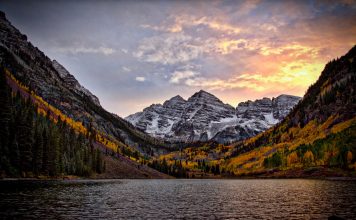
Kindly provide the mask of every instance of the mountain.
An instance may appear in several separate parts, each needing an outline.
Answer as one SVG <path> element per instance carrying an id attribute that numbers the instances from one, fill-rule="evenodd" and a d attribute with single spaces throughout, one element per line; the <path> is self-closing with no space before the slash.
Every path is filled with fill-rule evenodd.
<path id="1" fill-rule="evenodd" d="M 225 166 L 236 174 L 249 173 L 264 173 L 268 169 L 284 170 L 282 175 L 294 175 L 296 170 L 304 170 L 309 167 L 320 167 L 308 172 L 320 172 L 320 169 L 329 168 L 339 168 L 345 170 L 355 170 L 356 166 L 356 93 L 356 45 L 347 54 L 335 60 L 335 59 L 327 63 L 319 78 L 314 84 L 310 86 L 302 99 L 288 115 L 276 126 L 248 140 L 236 143 L 231 146 L 233 149 Z"/>
<path id="2" fill-rule="evenodd" d="M 125 119 L 141 130 L 155 137 L 161 138 L 172 141 L 181 141 L 188 142 L 213 140 L 222 143 L 230 142 L 251 137 L 267 129 L 282 120 L 299 101 L 300 97 L 288 95 L 281 95 L 273 99 L 265 98 L 260 100 L 243 102 L 238 105 L 236 109 L 230 105 L 224 103 L 213 95 L 205 91 L 201 90 L 185 100 L 179 95 L 172 98 L 164 102 L 163 105 L 159 104 L 154 104 L 146 108 L 142 111 L 128 116 Z"/>
<path id="3" fill-rule="evenodd" d="M 81 85 L 80 84 L 73 75 L 72 75 L 59 63 L 55 60 L 53 60 L 52 63 L 52 65 L 59 75 L 60 77 L 67 86 L 69 88 L 73 88 L 73 91 L 82 97 L 88 97 L 92 102 L 98 106 L 100 106 L 100 102 L 98 98 L 94 95 L 87 89 Z"/>
<path id="4" fill-rule="evenodd" d="M 267 98 L 259 99 L 254 101 L 250 101 L 239 103 L 236 109 L 236 119 L 233 126 L 220 130 L 213 139 L 221 143 L 227 142 L 231 142 L 245 139 L 253 136 L 266 130 L 276 124 L 280 122 L 291 110 L 298 103 L 301 98 L 296 96 L 282 94 L 282 95 L 271 99 Z M 225 123 L 217 123 L 218 130 Z"/>
<path id="5" fill-rule="evenodd" d="M 0 177 L 18 176 L 25 177 L 32 177 L 40 175 L 56 177 L 66 175 L 93 176 L 99 178 L 167 178 L 168 176 L 161 173 L 144 165 L 145 155 L 167 151 L 163 143 L 136 129 L 122 118 L 103 109 L 97 97 L 84 87 L 58 62 L 50 59 L 42 52 L 28 41 L 26 35 L 21 34 L 6 18 L 4 13 L 0 11 L 0 64 L 1 72 L 0 123 L 2 128 L 0 134 Z"/>
<path id="6" fill-rule="evenodd" d="M 183 149 L 152 158 L 149 165 L 165 173 L 170 170 L 168 165 L 173 164 L 175 169 L 179 171 L 178 175 L 197 178 L 210 178 L 238 176 L 279 177 L 315 177 L 356 176 L 356 59 L 356 45 L 345 55 L 327 63 L 318 80 L 310 86 L 304 96 L 285 117 L 282 116 L 290 110 L 289 104 L 285 102 L 288 98 L 283 95 L 271 100 L 265 98 L 254 102 L 249 101 L 238 104 L 237 114 L 242 114 L 247 121 L 266 118 L 273 118 L 281 121 L 265 131 L 244 140 L 235 142 L 229 145 L 217 144 L 216 142 L 194 143 Z M 278 106 L 277 110 L 271 111 L 270 105 Z"/>
<path id="7" fill-rule="evenodd" d="M 18 80 L 25 85 L 37 95 L 66 115 L 74 120 L 82 123 L 85 127 L 92 126 L 99 132 L 112 141 L 118 141 L 135 149 L 144 154 L 161 151 L 164 151 L 165 147 L 161 141 L 157 140 L 142 132 L 134 128 L 132 125 L 116 115 L 108 112 L 100 106 L 98 98 L 85 88 L 60 64 L 57 61 L 49 59 L 45 54 L 27 40 L 27 36 L 19 32 L 6 18 L 4 13 L 0 13 L 0 64 L 8 69 L 14 76 Z"/>

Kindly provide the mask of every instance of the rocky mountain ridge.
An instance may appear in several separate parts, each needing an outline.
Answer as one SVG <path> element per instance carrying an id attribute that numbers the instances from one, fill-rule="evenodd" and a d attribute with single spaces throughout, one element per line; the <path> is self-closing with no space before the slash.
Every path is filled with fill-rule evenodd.
<path id="1" fill-rule="evenodd" d="M 128 116 L 125 119 L 130 122 L 139 129 L 155 137 L 161 138 L 175 142 L 176 141 L 188 142 L 213 140 L 222 143 L 245 139 L 263 131 L 274 125 L 284 118 L 289 112 L 299 101 L 300 97 L 288 95 L 281 95 L 273 99 L 265 98 L 253 101 L 248 101 L 240 103 L 236 109 L 228 104 L 224 104 L 220 99 L 205 91 L 201 90 L 185 100 L 179 95 L 172 98 L 166 101 L 162 104 L 154 104 L 146 108 L 142 111 Z"/>
<path id="2" fill-rule="evenodd" d="M 100 102 L 98 98 L 94 95 L 87 89 L 80 84 L 75 77 L 66 70 L 58 61 L 54 60 L 53 59 L 52 64 L 54 68 L 58 73 L 63 80 L 67 85 L 69 88 L 73 88 L 76 93 L 84 97 L 85 96 L 89 97 L 96 105 L 100 106 Z"/>

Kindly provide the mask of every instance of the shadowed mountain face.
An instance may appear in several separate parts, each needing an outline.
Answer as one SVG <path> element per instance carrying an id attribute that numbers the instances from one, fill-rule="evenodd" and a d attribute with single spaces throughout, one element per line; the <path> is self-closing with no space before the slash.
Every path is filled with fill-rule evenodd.
<path id="1" fill-rule="evenodd" d="M 2 66 L 7 68 L 20 82 L 27 86 L 38 95 L 66 115 L 76 121 L 81 121 L 86 128 L 90 124 L 99 131 L 115 139 L 133 147 L 143 153 L 155 151 L 162 151 L 163 147 L 158 141 L 133 127 L 132 125 L 116 115 L 108 112 L 100 106 L 98 98 L 85 88 L 60 64 L 57 61 L 49 59 L 44 53 L 27 41 L 27 37 L 21 33 L 6 19 L 5 14 L 1 12 L 0 17 L 0 62 Z"/>
<path id="2" fill-rule="evenodd" d="M 179 96 L 175 96 L 169 100 L 165 101 L 163 105 L 159 104 L 154 104 L 146 108 L 142 111 L 126 117 L 127 120 L 140 129 L 155 137 L 163 138 L 172 141 L 183 141 L 187 142 L 196 141 L 204 141 L 213 140 L 222 143 L 245 139 L 253 136 L 277 123 L 285 117 L 289 112 L 299 101 L 300 97 L 285 95 L 281 95 L 273 99 L 265 98 L 260 100 L 243 102 L 238 105 L 236 109 L 230 105 L 224 103 L 212 94 L 201 90 L 186 100 Z"/>

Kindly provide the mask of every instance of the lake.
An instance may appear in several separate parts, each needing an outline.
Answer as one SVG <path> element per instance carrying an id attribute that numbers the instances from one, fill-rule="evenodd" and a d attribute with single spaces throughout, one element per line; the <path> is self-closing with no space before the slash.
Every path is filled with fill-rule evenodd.
<path id="1" fill-rule="evenodd" d="M 179 180 L 88 180 L 54 181 L 0 181 L 0 219 L 26 218 L 41 219 L 47 218 L 66 219 L 116 219 L 121 218 L 125 219 L 144 218 L 152 219 L 193 218 L 204 219 L 273 219 L 277 218 L 284 219 L 327 219 L 331 214 L 348 219 L 356 219 L 356 181 L 307 180 L 303 179 L 269 179 L 263 180 L 259 179 L 245 180 Z"/>

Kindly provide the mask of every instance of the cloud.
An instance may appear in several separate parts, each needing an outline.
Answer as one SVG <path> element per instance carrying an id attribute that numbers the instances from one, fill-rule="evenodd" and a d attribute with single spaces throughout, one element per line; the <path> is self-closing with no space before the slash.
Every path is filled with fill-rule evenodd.
<path id="1" fill-rule="evenodd" d="M 261 1 L 259 0 L 248 0 L 246 1 L 241 3 L 241 4 L 236 12 L 236 14 L 242 15 L 246 15 L 250 13 L 250 12 L 256 8 L 257 8 Z"/>
<path id="2" fill-rule="evenodd" d="M 101 46 L 101 47 L 96 48 L 92 47 L 73 47 L 61 48 L 57 48 L 57 51 L 64 53 L 75 54 L 83 54 L 88 53 L 99 54 L 110 55 L 116 52 L 116 50 L 115 49 Z"/>
<path id="3" fill-rule="evenodd" d="M 146 78 L 142 76 L 139 76 L 134 79 L 139 82 L 142 82 L 146 81 Z"/>
<path id="4" fill-rule="evenodd" d="M 219 53 L 223 54 L 223 55 L 232 53 L 236 51 L 237 50 L 241 50 L 246 49 L 245 45 L 246 46 L 248 42 L 246 39 L 228 39 L 224 38 L 226 39 L 215 39 L 211 40 L 214 44 L 214 51 Z"/>
<path id="5" fill-rule="evenodd" d="M 183 71 L 175 71 L 172 75 L 169 81 L 169 82 L 174 84 L 178 84 L 182 81 L 180 80 L 189 79 L 198 75 L 199 75 L 198 73 L 191 70 L 185 70 Z"/>
<path id="6" fill-rule="evenodd" d="M 212 37 L 204 39 L 200 37 L 196 38 L 187 34 L 182 33 L 174 34 L 170 33 L 168 34 L 163 34 L 144 39 L 140 44 L 135 52 L 133 52 L 133 56 L 139 59 L 139 60 L 151 63 L 159 63 L 164 65 L 185 64 L 191 63 L 198 59 L 200 59 L 203 55 L 207 57 L 215 56 L 214 53 L 220 55 L 227 55 L 239 50 L 257 50 L 256 42 L 250 42 L 246 39 L 223 38 L 221 39 Z"/>
<path id="7" fill-rule="evenodd" d="M 128 67 L 124 66 L 122 67 L 123 71 L 127 72 L 131 72 L 131 69 Z"/>
<path id="8" fill-rule="evenodd" d="M 200 26 L 204 26 L 212 30 L 223 32 L 227 34 L 239 34 L 243 30 L 239 27 L 225 23 L 213 17 L 202 16 L 200 17 L 184 14 L 181 15 L 174 15 L 169 17 L 164 23 L 159 25 L 142 24 L 141 27 L 151 29 L 157 31 L 169 32 L 174 33 L 183 32 L 184 28 L 187 28 Z"/>
<path id="9" fill-rule="evenodd" d="M 196 59 L 202 52 L 200 47 L 194 43 L 193 37 L 187 35 L 181 34 L 164 34 L 162 35 L 156 36 L 149 38 L 144 39 L 137 49 L 133 54 L 133 56 L 147 62 L 160 63 L 165 65 L 169 64 L 173 64 L 184 63 Z"/>
<path id="10" fill-rule="evenodd" d="M 142 24 L 141 26 L 140 24 L 140 27 L 150 29 L 157 31 L 171 32 L 172 33 L 181 32 L 183 27 L 178 24 L 174 24 L 170 26 L 158 26 L 146 24 Z"/>
<path id="11" fill-rule="evenodd" d="M 126 49 L 121 49 L 121 52 L 124 52 L 122 53 L 127 54 L 128 52 L 128 50 Z"/>
<path id="12" fill-rule="evenodd" d="M 293 88 L 294 91 L 304 92 L 306 82 L 309 85 L 313 83 L 315 79 L 320 73 L 324 65 L 323 63 L 308 64 L 303 62 L 299 63 L 298 61 L 283 65 L 279 68 L 277 73 L 269 74 L 263 73 L 248 73 L 238 74 L 227 79 L 215 78 L 207 78 L 203 76 L 195 75 L 189 76 L 183 83 L 190 87 L 205 88 L 211 90 L 219 90 L 221 91 L 233 89 L 248 89 L 252 92 L 266 92 L 278 90 L 283 91 L 287 91 Z"/>

